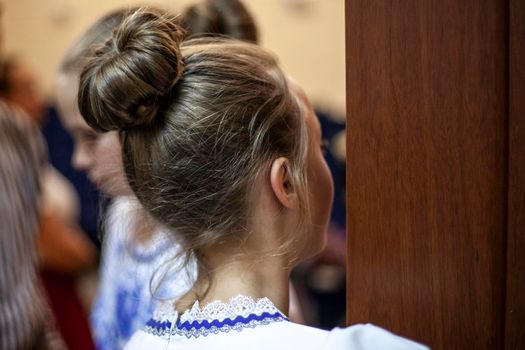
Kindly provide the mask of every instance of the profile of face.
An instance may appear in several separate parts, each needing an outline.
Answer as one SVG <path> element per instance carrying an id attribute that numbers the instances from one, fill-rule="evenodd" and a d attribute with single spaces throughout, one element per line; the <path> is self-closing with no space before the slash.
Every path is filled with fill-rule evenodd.
<path id="1" fill-rule="evenodd" d="M 307 190 L 311 216 L 309 224 L 310 229 L 306 234 L 310 237 L 306 237 L 306 250 L 304 258 L 309 257 L 321 252 L 326 243 L 327 232 L 330 216 L 334 192 L 333 178 L 324 156 L 324 144 L 320 124 L 318 119 L 308 98 L 304 92 L 297 84 L 292 81 L 290 85 L 292 90 L 296 95 L 305 120 L 308 134 L 307 169 L 308 186 Z"/>
<path id="2" fill-rule="evenodd" d="M 122 160 L 121 149 L 118 132 L 98 133 L 86 124 L 79 111 L 77 102 L 78 82 L 78 75 L 60 73 L 57 79 L 57 86 L 58 90 L 57 97 L 58 107 L 63 124 L 73 137 L 75 146 L 72 163 L 77 170 L 86 171 L 90 180 L 107 195 L 114 196 L 130 195 L 132 192 L 125 177 Z"/>

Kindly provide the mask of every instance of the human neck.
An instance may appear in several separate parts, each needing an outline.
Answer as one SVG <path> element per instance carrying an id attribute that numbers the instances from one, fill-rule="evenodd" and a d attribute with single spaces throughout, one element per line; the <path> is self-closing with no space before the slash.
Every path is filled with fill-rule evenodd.
<path id="1" fill-rule="evenodd" d="M 199 300 L 202 305 L 217 300 L 226 301 L 240 294 L 254 298 L 267 297 L 282 312 L 288 314 L 289 306 L 289 278 L 293 260 L 290 254 L 284 253 L 283 238 L 288 236 L 296 227 L 296 218 L 292 215 L 283 215 L 280 206 L 276 205 L 273 192 L 266 184 L 257 195 L 257 204 L 252 213 L 250 221 L 247 225 L 249 232 L 244 232 L 242 242 L 226 242 L 221 245 L 216 245 L 207 252 L 203 252 L 210 275 L 209 284 L 205 278 L 197 283 L 192 289 L 176 303 L 179 312 L 192 305 L 195 300 Z"/>
<path id="2" fill-rule="evenodd" d="M 177 302 L 177 310 L 182 311 L 194 302 L 197 298 L 202 306 L 210 302 L 218 300 L 226 302 L 230 299 L 238 295 L 243 295 L 251 297 L 255 299 L 266 297 L 283 313 L 288 314 L 289 304 L 289 278 L 290 270 L 283 262 L 283 257 L 254 258 L 249 256 L 245 256 L 234 258 L 231 257 L 223 259 L 215 256 L 213 261 L 222 260 L 226 263 L 213 264 L 214 268 L 211 271 L 211 283 L 207 292 L 205 286 L 196 286 L 187 294 Z M 205 296 L 199 299 L 201 295 Z"/>

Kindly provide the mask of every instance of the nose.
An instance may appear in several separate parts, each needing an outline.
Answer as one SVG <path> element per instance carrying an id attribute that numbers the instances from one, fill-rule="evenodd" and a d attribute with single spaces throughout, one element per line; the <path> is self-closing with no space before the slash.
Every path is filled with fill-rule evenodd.
<path id="1" fill-rule="evenodd" d="M 72 157 L 72 164 L 75 169 L 82 171 L 88 171 L 92 166 L 93 162 L 93 158 L 90 153 L 90 152 L 87 151 L 85 147 L 81 146 L 76 146 Z"/>

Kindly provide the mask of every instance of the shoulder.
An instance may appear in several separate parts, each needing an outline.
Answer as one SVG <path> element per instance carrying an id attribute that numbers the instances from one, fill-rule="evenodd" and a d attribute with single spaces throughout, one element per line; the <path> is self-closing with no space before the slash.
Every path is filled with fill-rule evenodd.
<path id="1" fill-rule="evenodd" d="M 106 217 L 108 228 L 113 230 L 117 230 L 121 228 L 126 226 L 131 218 L 132 210 L 133 206 L 132 202 L 129 197 L 121 196 L 120 197 L 116 197 L 112 200 L 107 212 L 107 217 Z"/>
<path id="2" fill-rule="evenodd" d="M 392 350 L 423 350 L 428 349 L 426 346 L 396 335 L 386 330 L 371 324 L 359 324 L 344 328 L 336 328 L 329 332 L 322 349 L 344 349 L 367 350 L 387 349 Z"/>
<path id="3" fill-rule="evenodd" d="M 287 322 L 277 326 L 273 329 L 267 328 L 268 332 L 275 335 L 282 333 L 282 339 L 287 339 L 293 347 L 297 346 L 302 349 L 321 349 L 326 350 L 330 349 L 361 350 L 379 350 L 383 349 L 394 350 L 424 350 L 428 349 L 426 346 L 396 335 L 382 328 L 369 324 L 359 324 L 344 328 L 336 328 L 330 331 L 327 331 L 312 327 Z"/>
<path id="4" fill-rule="evenodd" d="M 393 350 L 428 350 L 426 346 L 396 335 L 382 328 L 369 324 L 359 324 L 345 328 L 336 328 L 330 331 L 323 330 L 316 328 L 288 322 L 276 323 L 258 329 L 259 343 L 264 344 L 275 342 L 272 348 L 280 348 L 281 345 L 285 345 L 285 348 L 309 349 L 316 350 L 380 350 L 384 349 Z M 249 332 L 245 332 L 245 336 L 249 336 Z"/>
<path id="5" fill-rule="evenodd" d="M 189 337 L 177 335 L 162 335 L 143 330 L 136 332 L 126 346 L 126 350 L 172 349 L 211 349 L 209 348 L 237 350 L 244 349 L 260 350 L 264 349 L 283 350 L 295 349 L 312 350 L 318 350 L 329 332 L 310 327 L 295 324 L 288 322 L 276 322 L 274 323 L 257 325 L 241 329 L 236 329 L 232 328 L 228 331 L 220 332 L 211 332 L 206 335 L 195 336 Z"/>
<path id="6" fill-rule="evenodd" d="M 111 249 L 113 255 L 115 249 L 120 249 L 131 238 L 130 229 L 132 229 L 132 225 L 131 221 L 133 217 L 132 214 L 133 203 L 131 199 L 125 196 L 121 196 L 113 198 L 108 208 L 103 221 L 104 229 L 103 243 L 105 250 L 110 251 Z"/>
<path id="7" fill-rule="evenodd" d="M 124 348 L 124 350 L 137 350 L 160 349 L 167 349 L 169 344 L 169 338 L 162 337 L 158 336 L 140 330 L 135 332 L 128 342 Z"/>
<path id="8" fill-rule="evenodd" d="M 240 331 L 212 334 L 196 338 L 190 338 L 175 336 L 160 336 L 142 330 L 135 333 L 127 345 L 126 350 L 141 350 L 162 348 L 167 349 L 192 349 L 227 348 L 232 350 L 239 349 L 263 349 L 286 350 L 292 349 L 315 350 L 379 350 L 383 349 L 394 350 L 427 350 L 425 346 L 395 335 L 381 328 L 371 325 L 357 325 L 346 328 L 338 328 L 331 331 L 322 330 L 312 327 L 286 322 L 278 322 L 245 329 Z"/>

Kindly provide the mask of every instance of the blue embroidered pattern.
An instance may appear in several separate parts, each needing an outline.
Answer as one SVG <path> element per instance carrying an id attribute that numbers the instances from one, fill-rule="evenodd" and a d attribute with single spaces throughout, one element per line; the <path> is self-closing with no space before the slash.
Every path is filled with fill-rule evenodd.
<path id="1" fill-rule="evenodd" d="M 201 320 L 190 319 L 182 322 L 179 318 L 175 323 L 168 320 L 160 321 L 153 318 L 148 321 L 144 329 L 145 332 L 158 336 L 168 336 L 175 335 L 184 336 L 188 338 L 197 338 L 201 336 L 206 336 L 210 334 L 217 334 L 221 332 L 240 331 L 247 328 L 253 328 L 259 325 L 265 325 L 276 322 L 288 321 L 287 317 L 275 308 L 272 303 L 270 311 L 254 310 L 254 313 L 228 317 L 221 320 L 215 319 L 199 319 Z"/>

